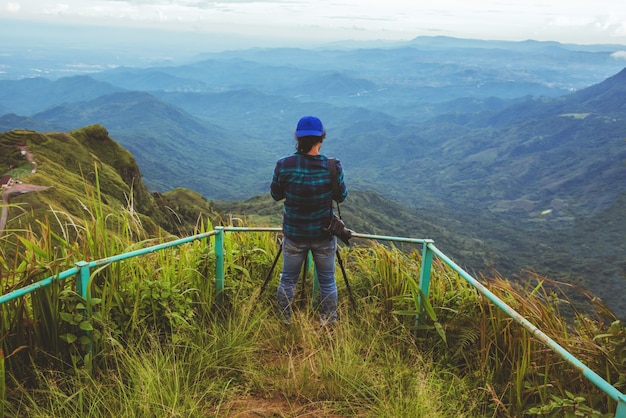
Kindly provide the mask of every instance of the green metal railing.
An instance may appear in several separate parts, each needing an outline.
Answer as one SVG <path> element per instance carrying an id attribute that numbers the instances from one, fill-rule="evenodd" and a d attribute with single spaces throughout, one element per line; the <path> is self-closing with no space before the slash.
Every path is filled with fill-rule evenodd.
<path id="1" fill-rule="evenodd" d="M 422 244 L 422 262 L 419 281 L 420 293 L 428 297 L 430 284 L 432 263 L 434 254 L 444 262 L 499 308 L 578 370 L 592 383 L 617 403 L 615 418 L 626 418 L 626 396 L 588 367 L 495 295 L 437 248 L 432 240 L 353 233 L 353 237 L 381 241 L 386 241 L 418 244 Z M 77 292 L 88 302 L 90 297 L 89 284 L 91 269 L 198 240 L 214 237 L 214 243 L 216 259 L 215 266 L 215 279 L 216 303 L 220 303 L 223 297 L 225 273 L 224 268 L 224 232 L 280 232 L 282 228 L 218 227 L 211 231 L 188 237 L 89 262 L 83 261 L 77 262 L 75 267 L 40 281 L 0 296 L 0 305 L 11 300 L 24 296 L 36 290 L 50 285 L 53 281 L 75 277 Z"/>

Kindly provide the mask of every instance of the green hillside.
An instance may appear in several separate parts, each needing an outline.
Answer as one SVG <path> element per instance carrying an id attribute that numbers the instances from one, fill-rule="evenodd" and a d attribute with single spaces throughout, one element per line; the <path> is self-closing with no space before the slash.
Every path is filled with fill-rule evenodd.
<path id="1" fill-rule="evenodd" d="M 142 175 L 133 156 L 110 137 L 106 129 L 99 125 L 92 125 L 75 131 L 42 133 L 25 130 L 14 130 L 0 134 L 0 145 L 3 151 L 0 155 L 0 173 L 9 175 L 23 183 L 47 187 L 44 191 L 16 194 L 10 198 L 11 205 L 7 231 L 33 228 L 37 231 L 39 222 L 49 222 L 56 232 L 72 234 L 73 226 L 86 217 L 104 216 L 111 224 L 106 227 L 117 232 L 119 225 L 114 224 L 117 217 L 107 217 L 111 213 L 123 213 L 136 218 L 146 232 L 152 236 L 159 232 L 190 234 L 199 216 L 216 218 L 216 214 L 209 204 L 194 192 L 177 191 L 153 196 L 142 182 Z M 188 210 L 180 210 L 173 215 L 170 196 L 189 202 Z M 28 150 L 36 164 L 36 171 L 20 149 Z"/>

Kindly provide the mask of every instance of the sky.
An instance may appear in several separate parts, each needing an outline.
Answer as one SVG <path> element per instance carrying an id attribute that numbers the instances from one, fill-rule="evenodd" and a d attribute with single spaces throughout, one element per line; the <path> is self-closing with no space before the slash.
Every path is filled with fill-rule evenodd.
<path id="1" fill-rule="evenodd" d="M 442 35 L 462 38 L 521 41 L 530 39 L 582 44 L 626 44 L 626 0 L 556 0 L 539 2 L 534 0 L 326 0 L 309 1 L 289 0 L 226 0 L 220 1 L 198 0 L 0 0 L 0 20 L 29 21 L 119 28 L 124 27 L 162 29 L 200 34 L 224 34 L 252 46 L 260 46 L 269 40 L 289 46 L 301 43 L 316 44 L 344 40 L 409 40 L 417 36 L 431 36 Z"/>

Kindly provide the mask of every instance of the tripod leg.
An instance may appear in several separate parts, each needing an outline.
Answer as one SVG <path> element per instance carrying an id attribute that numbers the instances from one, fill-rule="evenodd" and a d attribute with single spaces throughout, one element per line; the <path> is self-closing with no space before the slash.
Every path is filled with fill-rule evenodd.
<path id="1" fill-rule="evenodd" d="M 260 290 L 258 297 L 260 297 L 267 285 L 270 280 L 276 265 L 280 257 L 282 250 L 282 243 L 279 247 L 279 248 L 278 252 L 268 273 L 264 282 Z"/>
<path id="2" fill-rule="evenodd" d="M 354 310 L 356 310 L 356 303 L 354 299 L 353 295 L 347 276 L 343 263 L 340 253 L 339 249 L 337 249 L 336 253 L 340 268 L 342 272 L 342 273 L 349 296 L 351 304 Z"/>

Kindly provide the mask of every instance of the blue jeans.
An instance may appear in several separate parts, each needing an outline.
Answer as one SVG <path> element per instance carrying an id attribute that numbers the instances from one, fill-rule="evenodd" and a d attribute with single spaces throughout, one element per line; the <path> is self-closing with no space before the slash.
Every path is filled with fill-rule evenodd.
<path id="1" fill-rule="evenodd" d="M 336 236 L 331 239 L 297 241 L 284 237 L 283 242 L 283 267 L 277 292 L 278 316 L 288 322 L 291 317 L 291 307 L 302 267 L 308 252 L 312 252 L 320 290 L 320 306 L 321 320 L 323 324 L 336 322 L 337 316 L 337 306 L 338 302 L 337 287 L 335 279 L 335 255 L 337 247 Z"/>

